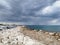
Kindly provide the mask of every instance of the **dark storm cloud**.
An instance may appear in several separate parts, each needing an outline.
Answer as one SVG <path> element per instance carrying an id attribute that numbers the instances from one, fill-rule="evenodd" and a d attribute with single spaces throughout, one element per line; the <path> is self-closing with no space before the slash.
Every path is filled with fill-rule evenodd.
<path id="1" fill-rule="evenodd" d="M 59 21 L 60 15 L 60 7 L 59 9 L 60 6 L 57 4 L 60 4 L 60 1 L 54 0 L 1 0 L 3 1 L 0 0 L 0 21 L 4 21 L 7 22 L 5 21 L 12 22 L 19 22 L 23 24 L 34 24 L 39 25 L 37 24 L 42 25 L 46 25 L 44 24 L 49 25 L 50 23 L 50 25 L 54 23 L 55 24 L 59 24 L 60 19 Z"/>

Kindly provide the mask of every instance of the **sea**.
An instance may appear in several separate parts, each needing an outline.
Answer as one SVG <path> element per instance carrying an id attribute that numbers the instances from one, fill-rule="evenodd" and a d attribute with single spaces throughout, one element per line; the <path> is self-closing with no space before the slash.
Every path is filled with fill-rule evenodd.
<path id="1" fill-rule="evenodd" d="M 41 30 L 53 32 L 60 32 L 60 25 L 26 25 L 26 27 L 30 29 Z"/>

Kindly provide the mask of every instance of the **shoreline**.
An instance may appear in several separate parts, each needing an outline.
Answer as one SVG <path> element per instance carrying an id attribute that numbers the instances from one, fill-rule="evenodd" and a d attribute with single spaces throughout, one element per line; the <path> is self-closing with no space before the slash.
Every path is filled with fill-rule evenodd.
<path id="1" fill-rule="evenodd" d="M 60 32 L 49 32 L 41 30 L 37 31 L 38 30 L 33 30 L 29 29 L 24 26 L 18 26 L 14 28 L 13 28 L 0 31 L 0 45 L 60 45 Z"/>

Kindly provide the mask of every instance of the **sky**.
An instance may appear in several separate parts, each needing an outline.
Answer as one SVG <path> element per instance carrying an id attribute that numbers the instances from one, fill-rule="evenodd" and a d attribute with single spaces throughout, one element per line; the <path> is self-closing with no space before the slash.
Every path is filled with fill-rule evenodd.
<path id="1" fill-rule="evenodd" d="M 27 25 L 60 25 L 60 0 L 0 0 L 0 22 L 19 22 L 20 24 Z"/>

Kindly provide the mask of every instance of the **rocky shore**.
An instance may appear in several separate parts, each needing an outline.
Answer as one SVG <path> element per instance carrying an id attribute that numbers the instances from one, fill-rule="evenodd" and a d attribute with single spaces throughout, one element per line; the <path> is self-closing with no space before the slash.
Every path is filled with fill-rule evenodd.
<path id="1" fill-rule="evenodd" d="M 18 26 L 14 28 L 13 28 L 0 31 L 0 45 L 60 45 L 60 32 L 50 32 L 39 30 L 40 31 L 35 30 L 31 30 L 26 28 L 27 27 L 22 26 Z"/>

